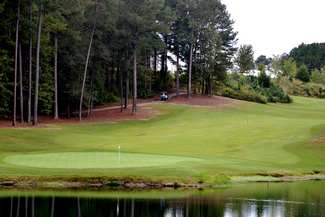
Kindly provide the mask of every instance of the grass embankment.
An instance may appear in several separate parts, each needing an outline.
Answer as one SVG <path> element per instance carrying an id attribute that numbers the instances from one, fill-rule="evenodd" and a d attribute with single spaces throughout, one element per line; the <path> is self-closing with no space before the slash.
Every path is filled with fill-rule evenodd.
<path id="1" fill-rule="evenodd" d="M 293 104 L 273 104 L 263 105 L 244 102 L 231 108 L 202 108 L 178 105 L 163 104 L 153 105 L 157 109 L 162 110 L 164 114 L 147 121 L 130 121 L 118 123 L 101 123 L 74 125 L 52 125 L 45 128 L 21 129 L 0 129 L 0 176 L 7 178 L 33 177 L 36 179 L 53 178 L 71 179 L 97 177 L 109 177 L 138 178 L 143 180 L 194 182 L 202 181 L 207 182 L 222 182 L 226 180 L 225 176 L 259 175 L 295 175 L 325 172 L 325 101 L 296 97 Z M 117 150 L 121 147 L 120 156 Z"/>

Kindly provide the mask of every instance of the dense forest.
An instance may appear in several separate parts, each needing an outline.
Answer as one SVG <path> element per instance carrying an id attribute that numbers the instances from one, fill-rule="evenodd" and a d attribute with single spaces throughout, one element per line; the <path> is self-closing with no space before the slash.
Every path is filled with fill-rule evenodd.
<path id="1" fill-rule="evenodd" d="M 325 43 L 314 43 L 310 44 L 302 44 L 295 48 L 291 50 L 290 55 L 299 65 L 305 64 L 308 68 L 311 71 L 315 69 L 319 69 L 319 70 L 325 67 Z"/>
<path id="2" fill-rule="evenodd" d="M 119 101 L 122 109 L 129 107 L 129 98 L 132 99 L 132 111 L 137 112 L 137 97 L 145 98 L 173 87 L 178 95 L 180 88 L 187 89 L 188 98 L 194 93 L 212 94 L 216 82 L 225 79 L 227 70 L 232 66 L 232 60 L 236 51 L 236 33 L 233 29 L 233 22 L 224 4 L 217 0 L 13 0 L 5 0 L 0 3 L 0 46 L 0 117 L 13 119 L 13 126 L 18 121 L 38 124 L 38 115 L 52 115 L 55 119 L 66 117 L 77 116 L 81 119 L 83 115 L 82 111 L 95 105 Z M 173 73 L 170 67 L 171 63 L 177 67 Z"/>

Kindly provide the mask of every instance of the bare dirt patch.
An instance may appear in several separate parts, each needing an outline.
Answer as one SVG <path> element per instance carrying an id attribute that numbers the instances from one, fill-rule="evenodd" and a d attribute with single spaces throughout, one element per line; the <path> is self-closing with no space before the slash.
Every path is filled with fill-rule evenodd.
<path id="1" fill-rule="evenodd" d="M 226 107 L 232 107 L 240 104 L 240 102 L 241 101 L 228 98 L 217 96 L 207 96 L 197 95 L 193 95 L 191 99 L 188 99 L 187 95 L 182 95 L 177 97 L 173 97 L 169 102 L 169 103 L 187 105 L 205 107 L 217 107 L 221 108 Z"/>
<path id="2" fill-rule="evenodd" d="M 313 149 L 318 152 L 323 152 L 321 153 L 325 152 L 325 136 L 321 136 L 321 137 L 316 138 L 311 141 L 311 143 L 309 143 L 309 147 L 312 149 Z"/>
<path id="3" fill-rule="evenodd" d="M 72 118 L 66 119 L 54 120 L 50 117 L 39 117 L 40 123 L 37 127 L 49 127 L 54 124 L 72 124 L 89 123 L 112 122 L 118 122 L 132 120 L 148 120 L 162 113 L 158 109 L 154 109 L 149 103 L 147 104 L 139 105 L 137 114 L 133 114 L 132 111 L 131 106 L 127 109 L 123 110 L 123 112 L 120 111 L 120 108 L 116 107 L 106 107 L 108 108 L 103 107 L 94 109 L 91 115 L 83 118 L 81 123 L 78 118 Z M 0 120 L 0 128 L 11 128 L 12 125 L 10 120 Z M 25 128 L 27 129 L 32 127 L 32 125 L 27 123 L 23 124 L 19 123 L 18 119 L 16 128 L 21 128 L 19 129 Z"/>
<path id="4" fill-rule="evenodd" d="M 321 136 L 323 137 L 320 137 L 316 139 L 315 139 L 311 142 L 314 144 L 318 144 L 325 143 L 325 136 Z"/>
<path id="5" fill-rule="evenodd" d="M 138 112 L 134 115 L 131 110 L 131 106 L 121 112 L 119 106 L 115 104 L 111 104 L 103 106 L 97 107 L 93 110 L 92 114 L 86 117 L 84 117 L 82 123 L 118 122 L 132 120 L 148 120 L 162 113 L 158 109 L 154 109 L 152 105 L 159 102 L 159 97 L 149 99 L 145 100 L 139 100 Z M 241 101 L 223 97 L 217 96 L 211 96 L 193 95 L 191 99 L 187 99 L 187 95 L 184 94 L 178 97 L 172 97 L 168 103 L 173 104 L 189 105 L 193 106 L 204 107 L 218 107 L 216 108 L 233 107 L 239 105 Z M 55 120 L 51 117 L 46 117 L 44 116 L 39 118 L 40 124 L 36 127 L 45 127 L 49 128 L 54 127 L 51 125 L 60 124 L 80 124 L 79 118 L 75 117 L 66 119 Z M 0 128 L 11 128 L 12 125 L 10 120 L 0 120 Z M 27 123 L 21 124 L 18 119 L 16 128 L 23 129 L 28 129 L 33 127 L 32 125 Z M 55 127 L 52 129 L 60 129 Z M 83 113 L 86 114 L 86 111 Z"/>

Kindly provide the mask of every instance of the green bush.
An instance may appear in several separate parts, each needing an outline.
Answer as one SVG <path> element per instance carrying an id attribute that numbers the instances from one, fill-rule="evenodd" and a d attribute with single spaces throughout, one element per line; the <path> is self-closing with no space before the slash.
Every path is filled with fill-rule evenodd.
<path id="1" fill-rule="evenodd" d="M 313 83 L 305 83 L 299 80 L 294 79 L 292 80 L 286 77 L 282 77 L 277 80 L 277 84 L 283 89 L 285 90 L 285 92 L 291 95 L 302 96 L 310 97 L 325 98 L 325 85 Z"/>
<path id="2" fill-rule="evenodd" d="M 220 81 L 216 86 L 218 87 L 217 92 L 219 95 L 236 99 L 250 101 L 264 104 L 268 102 L 277 103 L 291 103 L 292 100 L 286 92 L 278 85 L 273 82 L 269 76 L 264 73 L 260 73 L 259 77 L 253 76 L 244 76 L 236 73 L 234 74 L 230 74 L 225 82 L 221 83 Z"/>
<path id="3" fill-rule="evenodd" d="M 221 96 L 242 100 L 254 102 L 265 104 L 267 103 L 267 99 L 263 96 L 259 94 L 254 91 L 247 88 L 234 89 L 230 87 L 224 87 L 218 91 Z"/>
<path id="4" fill-rule="evenodd" d="M 269 88 L 271 85 L 271 79 L 265 72 L 261 72 L 258 77 L 258 82 L 259 86 L 265 88 Z"/>
<path id="5" fill-rule="evenodd" d="M 323 68 L 320 70 L 316 69 L 312 70 L 311 75 L 311 82 L 321 84 L 325 84 L 325 68 Z"/>
<path id="6" fill-rule="evenodd" d="M 276 103 L 292 103 L 292 99 L 283 91 L 283 89 L 278 86 L 274 84 L 271 84 L 269 88 L 267 88 L 261 89 L 262 94 L 267 97 L 267 101 L 269 102 Z"/>
<path id="7" fill-rule="evenodd" d="M 106 96 L 106 102 L 110 102 L 108 103 L 113 102 L 118 102 L 119 101 L 119 97 L 115 96 L 113 93 L 109 92 Z"/>

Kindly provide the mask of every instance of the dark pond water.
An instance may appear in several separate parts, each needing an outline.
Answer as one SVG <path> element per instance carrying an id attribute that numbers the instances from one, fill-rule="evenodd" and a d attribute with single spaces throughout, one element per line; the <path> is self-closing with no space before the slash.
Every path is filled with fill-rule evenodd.
<path id="1" fill-rule="evenodd" d="M 226 217 L 261 217 L 302 216 L 306 217 L 311 216 L 325 216 L 325 182 L 306 182 L 308 183 L 274 184 L 245 184 L 205 191 L 184 191 L 180 190 L 166 191 L 126 192 L 103 191 L 63 192 L 38 192 L 16 191 L 9 190 L 0 192 L 0 216 L 21 217 L 111 217 L 119 216 L 124 217 Z"/>

